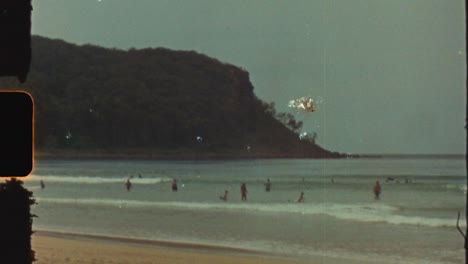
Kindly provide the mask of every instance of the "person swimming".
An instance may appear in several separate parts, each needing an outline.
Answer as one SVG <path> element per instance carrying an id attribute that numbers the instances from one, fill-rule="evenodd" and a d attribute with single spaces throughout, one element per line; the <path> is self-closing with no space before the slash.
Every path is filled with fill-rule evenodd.
<path id="1" fill-rule="evenodd" d="M 40 183 L 41 189 L 44 189 L 45 187 L 45 185 L 43 181 L 41 179 Z"/>
<path id="2" fill-rule="evenodd" d="M 228 192 L 229 191 L 225 190 L 224 195 L 219 197 L 221 200 L 226 201 L 227 201 L 227 198 Z"/>
<path id="3" fill-rule="evenodd" d="M 304 201 L 304 192 L 301 192 L 299 197 L 297 201 L 299 203 L 303 203 Z"/>

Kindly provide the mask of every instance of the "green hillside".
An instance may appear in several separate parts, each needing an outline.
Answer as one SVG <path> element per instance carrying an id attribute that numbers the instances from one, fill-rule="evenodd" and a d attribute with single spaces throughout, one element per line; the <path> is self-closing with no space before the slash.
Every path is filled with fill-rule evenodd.
<path id="1" fill-rule="evenodd" d="M 256 97 L 247 71 L 193 51 L 175 51 L 163 48 L 119 50 L 87 45 L 80 46 L 57 40 L 34 36 L 32 40 L 32 57 L 31 68 L 26 83 L 21 85 L 11 78 L 0 78 L 0 88 L 7 89 L 20 87 L 30 92 L 35 99 L 36 131 L 36 149 L 38 153 L 91 153 L 132 155 L 137 154 L 181 156 L 235 157 L 338 157 L 339 153 L 332 153 L 323 149 L 311 140 L 300 140 L 298 134 L 301 123 L 289 115 L 276 113 L 272 104 L 264 103 Z"/>

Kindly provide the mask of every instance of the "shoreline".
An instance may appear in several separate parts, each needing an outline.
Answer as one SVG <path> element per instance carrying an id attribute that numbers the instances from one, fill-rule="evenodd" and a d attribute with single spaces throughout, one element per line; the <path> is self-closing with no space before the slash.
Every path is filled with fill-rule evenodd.
<path id="1" fill-rule="evenodd" d="M 32 236 L 32 248 L 35 252 L 36 261 L 34 263 L 42 264 L 49 263 L 70 263 L 68 264 L 89 263 L 97 264 L 104 263 L 160 263 L 183 264 L 202 263 L 237 264 L 252 264 L 256 263 L 263 264 L 275 264 L 286 263 L 303 264 L 312 262 L 282 256 L 272 255 L 270 253 L 222 246 L 180 242 L 163 241 L 127 238 L 87 234 L 80 234 L 41 230 L 37 230 Z"/>
<path id="2" fill-rule="evenodd" d="M 456 159 L 465 158 L 467 155 L 459 154 L 348 154 L 333 152 L 327 155 L 319 154 L 310 155 L 303 153 L 285 153 L 281 154 L 275 153 L 258 152 L 252 153 L 220 153 L 210 152 L 200 153 L 186 152 L 182 153 L 178 152 L 166 152 L 162 151 L 153 153 L 143 152 L 135 152 L 131 151 L 118 153 L 112 152 L 92 151 L 88 152 L 66 151 L 49 152 L 35 151 L 34 155 L 34 159 L 39 160 L 234 160 L 281 159 L 386 159 L 436 159 L 440 158 L 447 159 Z"/>
<path id="3" fill-rule="evenodd" d="M 120 160 L 124 159 L 129 160 L 198 160 L 244 160 L 267 159 L 339 159 L 346 158 L 345 155 L 338 153 L 331 153 L 327 155 L 319 154 L 310 155 L 302 153 L 286 153 L 282 154 L 274 153 L 263 153 L 258 152 L 254 153 L 197 153 L 187 152 L 183 153 L 173 152 L 157 152 L 153 153 L 133 152 L 112 153 L 108 152 L 77 152 L 73 151 L 55 152 L 49 152 L 35 151 L 34 156 L 35 160 L 62 160 L 71 159 L 86 160 L 90 159 L 107 160 Z"/>
<path id="4" fill-rule="evenodd" d="M 52 237 L 62 239 L 67 239 L 83 241 L 91 240 L 94 241 L 99 241 L 109 243 L 153 246 L 164 248 L 178 249 L 202 251 L 225 253 L 236 253 L 240 254 L 264 256 L 267 252 L 224 246 L 211 245 L 207 244 L 198 244 L 187 242 L 183 242 L 160 240 L 153 240 L 145 239 L 114 236 L 110 236 L 95 234 L 83 234 L 77 233 L 42 230 L 36 230 L 33 235 Z"/>
<path id="5" fill-rule="evenodd" d="M 31 247 L 35 252 L 36 264 L 62 263 L 73 264 L 107 264 L 128 263 L 151 264 L 155 263 L 162 264 L 182 264 L 205 263 L 228 264 L 316 264 L 320 263 L 335 264 L 370 264 L 375 263 L 375 259 L 368 259 L 352 258 L 345 256 L 335 256 L 313 255 L 301 258 L 273 253 L 231 247 L 182 242 L 161 241 L 88 234 L 80 234 L 54 231 L 38 230 L 31 236 Z M 395 263 L 391 260 L 381 260 L 380 263 L 385 264 Z"/>

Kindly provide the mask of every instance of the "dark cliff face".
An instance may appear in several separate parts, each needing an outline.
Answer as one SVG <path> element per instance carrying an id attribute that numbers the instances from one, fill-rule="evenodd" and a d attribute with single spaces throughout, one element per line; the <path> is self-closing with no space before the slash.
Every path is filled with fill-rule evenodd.
<path id="1" fill-rule="evenodd" d="M 179 149 L 198 151 L 241 152 L 247 149 L 275 153 L 295 153 L 299 150 L 319 156 L 329 156 L 329 152 L 309 142 L 301 142 L 295 133 L 276 120 L 270 112 L 266 111 L 265 104 L 256 97 L 247 70 L 225 63 L 193 51 L 175 51 L 163 48 L 122 51 L 89 45 L 79 46 L 62 41 L 33 36 L 31 69 L 28 80 L 24 86 L 35 98 L 36 120 L 36 141 L 38 150 L 57 149 L 90 150 L 95 149 L 117 150 L 132 149 Z"/>

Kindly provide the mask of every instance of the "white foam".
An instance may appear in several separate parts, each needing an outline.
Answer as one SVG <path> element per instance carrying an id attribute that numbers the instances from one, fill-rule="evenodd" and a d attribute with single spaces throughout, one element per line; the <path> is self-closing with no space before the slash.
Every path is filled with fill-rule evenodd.
<path id="1" fill-rule="evenodd" d="M 75 176 L 71 177 L 67 176 L 53 176 L 37 175 L 33 175 L 25 182 L 32 182 L 43 181 L 47 183 L 49 182 L 56 183 L 62 183 L 93 184 L 116 183 L 123 183 L 129 178 L 125 177 L 103 177 L 81 176 Z M 145 184 L 156 184 L 168 182 L 172 181 L 172 179 L 167 177 L 147 178 L 139 178 L 135 177 L 131 179 L 132 183 Z"/>
<path id="2" fill-rule="evenodd" d="M 447 184 L 444 186 L 448 189 L 453 189 L 457 190 L 462 191 L 466 194 L 467 190 L 467 185 L 465 184 Z"/>
<path id="3" fill-rule="evenodd" d="M 399 208 L 382 204 L 334 204 L 330 203 L 312 204 L 293 204 L 289 203 L 277 204 L 235 203 L 224 203 L 178 202 L 174 202 L 130 200 L 123 200 L 88 198 L 84 199 L 58 198 L 37 198 L 36 200 L 40 203 L 79 204 L 89 205 L 108 206 L 122 208 L 165 208 L 187 210 L 204 210 L 237 211 L 244 211 L 262 213 L 273 213 L 289 215 L 293 214 L 306 215 L 327 215 L 339 219 L 349 221 L 383 223 L 399 225 L 414 225 L 432 227 L 454 227 L 456 223 L 454 219 L 447 219 L 399 215 Z M 462 227 L 466 221 L 461 218 Z"/>

